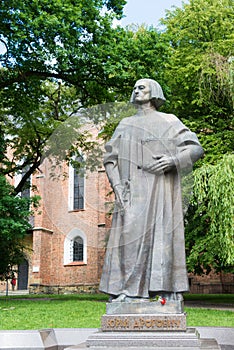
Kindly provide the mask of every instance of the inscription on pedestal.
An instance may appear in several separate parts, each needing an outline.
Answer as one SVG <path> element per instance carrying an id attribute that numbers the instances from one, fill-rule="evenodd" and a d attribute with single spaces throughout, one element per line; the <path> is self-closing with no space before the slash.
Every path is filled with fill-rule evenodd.
<path id="1" fill-rule="evenodd" d="M 186 314 L 174 315 L 136 315 L 130 314 L 132 315 L 104 315 L 102 318 L 102 331 L 169 331 L 173 330 L 182 331 L 186 330 Z"/>

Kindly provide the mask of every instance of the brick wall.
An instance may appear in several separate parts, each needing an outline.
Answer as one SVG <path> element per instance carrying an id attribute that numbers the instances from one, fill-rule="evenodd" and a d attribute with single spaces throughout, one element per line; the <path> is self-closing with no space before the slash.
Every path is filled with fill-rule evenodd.
<path id="1" fill-rule="evenodd" d="M 221 294 L 219 293 L 228 294 L 233 294 L 234 292 L 234 275 L 230 273 L 221 273 L 223 272 L 216 274 L 216 273 L 212 271 L 207 275 L 197 276 L 190 274 L 189 273 L 190 287 L 190 292 L 194 294 Z"/>

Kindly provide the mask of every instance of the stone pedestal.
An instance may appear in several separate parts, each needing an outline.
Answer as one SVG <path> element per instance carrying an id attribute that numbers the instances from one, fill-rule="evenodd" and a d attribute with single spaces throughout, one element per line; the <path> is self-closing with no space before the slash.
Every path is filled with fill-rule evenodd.
<path id="1" fill-rule="evenodd" d="M 186 315 L 183 311 L 183 301 L 168 301 L 163 305 L 159 302 L 138 302 L 113 302 L 107 305 L 106 313 L 102 318 L 102 323 L 101 330 L 93 334 L 87 339 L 86 344 L 87 348 L 91 350 L 125 350 L 129 349 L 134 350 L 151 350 L 155 349 L 160 350 L 203 350 L 207 349 L 212 350 L 216 350 L 220 349 L 216 341 L 212 339 L 208 339 L 204 340 L 200 338 L 199 334 L 195 328 L 186 328 Z"/>
<path id="2" fill-rule="evenodd" d="M 201 340 L 199 334 L 194 328 L 189 328 L 185 331 L 170 332 L 166 331 L 146 332 L 141 331 L 139 332 L 104 332 L 100 331 L 90 336 L 86 342 L 87 349 L 102 350 L 120 350 L 118 349 L 127 350 L 156 350 L 162 350 L 216 350 L 220 349 L 216 341 L 211 339 Z"/>

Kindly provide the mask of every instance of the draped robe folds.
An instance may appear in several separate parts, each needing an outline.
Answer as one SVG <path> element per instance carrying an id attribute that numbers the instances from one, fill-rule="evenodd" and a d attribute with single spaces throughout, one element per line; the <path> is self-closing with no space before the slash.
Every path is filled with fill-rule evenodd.
<path id="1" fill-rule="evenodd" d="M 100 285 L 100 290 L 108 294 L 117 296 L 123 293 L 131 297 L 137 297 L 148 298 L 149 294 L 161 291 L 174 292 L 182 292 L 189 291 L 185 257 L 184 230 L 181 191 L 181 172 L 191 170 L 193 163 L 202 156 L 203 151 L 197 138 L 176 116 L 155 111 L 142 114 L 138 112 L 135 116 L 123 119 L 118 126 L 110 141 L 105 145 L 106 151 L 103 165 L 112 164 L 107 174 L 112 187 L 120 183 L 124 188 L 125 211 L 120 211 L 119 207 L 115 205 L 110 233 Z M 143 169 L 144 162 L 153 156 L 161 155 L 167 151 L 174 157 L 176 165 L 172 170 L 160 175 L 149 173 Z M 150 150 L 143 150 L 149 145 Z"/>

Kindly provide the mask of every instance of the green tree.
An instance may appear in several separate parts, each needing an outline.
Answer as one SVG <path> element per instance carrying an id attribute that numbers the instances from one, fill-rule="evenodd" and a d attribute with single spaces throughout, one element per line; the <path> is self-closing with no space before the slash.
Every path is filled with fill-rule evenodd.
<path id="1" fill-rule="evenodd" d="M 186 240 L 188 256 L 188 270 L 197 273 L 209 273 L 212 268 L 218 271 L 229 271 L 234 272 L 233 268 L 234 264 L 234 200 L 232 196 L 234 179 L 234 155 L 225 155 L 221 161 L 216 165 L 205 165 L 200 168 L 195 170 L 194 175 L 194 193 L 193 200 L 188 211 L 186 231 Z"/>
<path id="2" fill-rule="evenodd" d="M 4 175 L 0 173 L 0 246 L 1 250 L 0 271 L 0 279 L 8 279 L 12 272 L 25 256 L 25 246 L 23 240 L 25 236 L 31 228 L 29 220 L 31 213 L 29 209 L 30 203 L 32 206 L 37 206 L 39 198 L 35 196 L 33 199 L 23 198 L 14 195 L 14 188 L 9 183 Z M 4 134 L 0 132 L 0 163 L 1 165 L 4 155 L 5 147 Z M 1 123 L 0 125 L 0 130 L 1 131 Z"/>
<path id="3" fill-rule="evenodd" d="M 11 175 L 27 167 L 28 171 L 24 175 L 15 192 L 20 192 L 31 174 L 37 169 L 42 160 L 45 145 L 50 136 L 57 127 L 82 106 L 86 106 L 112 99 L 112 93 L 109 89 L 110 84 L 104 69 L 112 43 L 111 39 L 115 32 L 111 25 L 114 18 L 120 18 L 125 0 L 118 1 L 112 0 L 86 0 L 61 2 L 56 0 L 50 1 L 19 1 L 11 0 L 9 1 L 1 1 L 0 14 L 0 42 L 5 45 L 5 53 L 0 55 L 0 118 L 1 128 L 6 140 L 6 146 L 12 150 L 14 156 L 9 159 L 6 155 L 2 162 L 2 173 Z"/>
<path id="4" fill-rule="evenodd" d="M 215 164 L 226 153 L 231 153 L 234 147 L 233 134 L 233 74 L 234 68 L 233 63 L 234 33 L 233 35 L 234 7 L 232 0 L 191 0 L 183 5 L 182 9 L 177 8 L 173 11 L 169 11 L 163 22 L 166 28 L 164 33 L 169 37 L 172 52 L 171 59 L 165 71 L 170 89 L 170 106 L 180 118 L 198 134 L 205 150 L 206 156 L 204 162 Z"/>
<path id="5" fill-rule="evenodd" d="M 16 188 L 15 193 L 21 192 L 30 176 L 38 169 L 45 156 L 50 150 L 48 147 L 48 141 L 55 130 L 63 125 L 63 124 L 73 113 L 77 112 L 77 105 L 74 101 L 76 95 L 74 87 L 67 87 L 63 84 L 49 81 L 41 83 L 41 92 L 40 99 L 35 106 L 33 102 L 30 105 L 28 102 L 28 95 L 22 94 L 21 102 L 16 103 L 9 97 L 7 110 L 2 108 L 2 121 L 1 126 L 2 132 L 5 138 L 5 149 L 12 150 L 8 152 L 5 151 L 2 157 L 2 174 L 13 176 L 23 170 L 27 169 Z M 71 140 L 73 131 L 73 139 L 75 139 L 73 129 L 78 129 L 81 125 L 76 118 L 72 128 L 66 129 L 60 139 L 61 148 L 57 145 L 58 150 L 62 148 L 63 136 L 69 137 L 66 133 L 71 132 L 70 139 Z M 81 135 L 76 130 L 76 140 L 80 139 L 84 141 Z M 37 92 L 35 92 L 35 98 L 37 98 Z M 33 101 L 33 95 L 31 95 Z"/>
<path id="6" fill-rule="evenodd" d="M 109 75 L 109 79 L 114 89 L 115 95 L 115 99 L 122 101 L 122 100 L 129 101 L 133 89 L 133 85 L 138 79 L 145 78 L 151 78 L 157 80 L 162 86 L 165 93 L 168 91 L 168 85 L 164 76 L 165 66 L 170 61 L 170 46 L 166 37 L 156 29 L 153 27 L 131 25 L 124 29 L 120 27 L 116 29 L 116 36 L 114 39 L 114 44 L 111 52 L 110 53 L 110 57 L 105 66 L 106 71 Z"/>
<path id="7" fill-rule="evenodd" d="M 1 57 L 1 64 L 6 69 L 1 72 L 0 88 L 7 88 L 20 86 L 25 92 L 30 91 L 31 84 L 38 86 L 38 82 L 50 78 L 61 79 L 76 86 L 79 91 L 80 99 L 87 104 L 87 99 L 95 97 L 95 102 L 104 99 L 108 82 L 104 73 L 104 64 L 108 59 L 108 50 L 114 30 L 112 26 L 112 19 L 121 17 L 123 5 L 127 2 L 123 0 L 118 1 L 112 0 L 86 0 L 61 2 L 57 0 L 7 1 L 2 0 L 0 14 L 0 40 L 5 45 L 6 51 Z"/>
<path id="8" fill-rule="evenodd" d="M 30 212 L 28 208 L 29 206 L 29 200 L 13 195 L 14 190 L 9 184 L 4 176 L 0 174 L 0 244 L 1 250 L 0 273 L 0 278 L 5 279 L 14 269 L 21 262 L 25 255 L 25 248 L 23 240 L 28 231 L 30 230 L 31 226 L 29 223 L 29 218 Z"/>
<path id="9" fill-rule="evenodd" d="M 217 271 L 232 268 L 234 256 L 233 247 L 233 201 L 231 195 L 233 184 L 233 150 L 234 146 L 233 131 L 233 90 L 234 84 L 233 75 L 234 71 L 233 60 L 234 37 L 233 33 L 234 5 L 232 0 L 191 0 L 182 7 L 169 12 L 163 21 L 165 28 L 165 35 L 169 38 L 171 46 L 171 58 L 165 71 L 170 89 L 169 97 L 171 110 L 181 118 L 185 124 L 197 133 L 205 151 L 205 157 L 196 164 L 197 168 L 194 173 L 194 191 L 193 198 L 186 217 L 186 242 L 189 270 L 198 273 L 209 272 L 212 267 Z"/>

